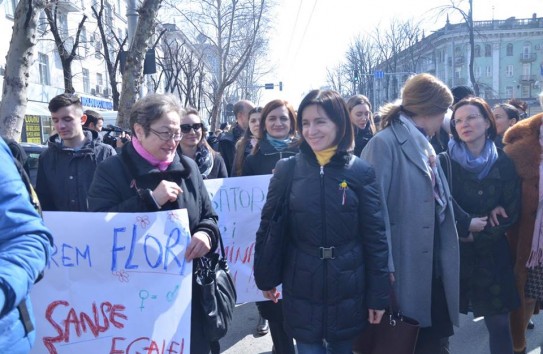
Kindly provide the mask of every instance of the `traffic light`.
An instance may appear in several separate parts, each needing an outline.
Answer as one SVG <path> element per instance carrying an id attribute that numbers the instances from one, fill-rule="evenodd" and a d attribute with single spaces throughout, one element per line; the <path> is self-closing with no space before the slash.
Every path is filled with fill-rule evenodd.
<path id="1" fill-rule="evenodd" d="M 281 80 L 279 83 L 279 89 L 281 92 L 283 88 L 283 84 Z"/>

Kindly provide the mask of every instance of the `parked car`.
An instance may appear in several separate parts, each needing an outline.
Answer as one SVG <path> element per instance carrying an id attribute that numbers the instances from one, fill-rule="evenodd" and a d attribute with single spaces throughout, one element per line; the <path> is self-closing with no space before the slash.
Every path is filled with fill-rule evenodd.
<path id="1" fill-rule="evenodd" d="M 24 143 L 20 143 L 26 153 L 28 158 L 25 165 L 30 177 L 32 184 L 35 188 L 37 175 L 39 157 L 41 153 L 47 149 L 47 145 L 42 145 L 31 143 L 22 142 Z"/>

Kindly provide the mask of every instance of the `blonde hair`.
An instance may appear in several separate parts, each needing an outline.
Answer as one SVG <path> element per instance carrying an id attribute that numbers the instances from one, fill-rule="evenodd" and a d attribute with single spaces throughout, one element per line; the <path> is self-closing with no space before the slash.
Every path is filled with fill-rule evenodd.
<path id="1" fill-rule="evenodd" d="M 393 120 L 398 118 L 400 112 L 410 117 L 414 117 L 422 115 L 434 115 L 446 112 L 453 102 L 453 96 L 450 90 L 441 80 L 430 74 L 424 73 L 412 76 L 408 79 L 402 89 L 401 99 L 395 102 L 384 105 L 379 112 L 382 117 L 381 126 L 384 128 L 390 125 Z"/>

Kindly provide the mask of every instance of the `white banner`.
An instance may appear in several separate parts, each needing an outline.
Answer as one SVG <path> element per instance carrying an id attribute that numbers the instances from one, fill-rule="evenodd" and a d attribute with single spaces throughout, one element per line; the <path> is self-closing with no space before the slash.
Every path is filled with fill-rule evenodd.
<path id="1" fill-rule="evenodd" d="M 266 300 L 256 286 L 253 275 L 254 248 L 256 233 L 260 224 L 261 212 L 265 202 L 271 175 L 256 176 L 206 180 L 205 184 L 211 199 L 215 210 L 219 216 L 219 225 L 225 246 L 226 255 L 229 263 L 230 270 L 235 282 L 238 297 L 237 302 L 242 303 Z"/>
<path id="2" fill-rule="evenodd" d="M 190 310 L 192 262 L 186 263 L 183 258 L 190 238 L 186 209 L 151 213 L 96 213 L 44 212 L 44 219 L 54 236 L 55 250 L 45 276 L 32 290 L 38 337 L 32 353 L 109 353 L 113 354 L 146 353 L 182 353 L 190 348 Z M 235 282 L 239 303 L 266 300 L 254 284 L 253 269 L 255 236 L 260 222 L 261 211 L 266 199 L 270 175 L 207 180 L 205 184 L 217 214 L 231 273 Z"/>
<path id="3" fill-rule="evenodd" d="M 44 213 L 45 222 L 54 235 L 55 250 L 44 278 L 31 290 L 38 336 L 32 353 L 106 353 L 117 354 L 162 352 L 167 353 L 188 353 L 190 346 L 190 330 L 192 275 L 192 262 L 188 263 L 184 260 L 185 251 L 190 239 L 186 209 L 153 213 L 83 213 L 49 212 Z"/>

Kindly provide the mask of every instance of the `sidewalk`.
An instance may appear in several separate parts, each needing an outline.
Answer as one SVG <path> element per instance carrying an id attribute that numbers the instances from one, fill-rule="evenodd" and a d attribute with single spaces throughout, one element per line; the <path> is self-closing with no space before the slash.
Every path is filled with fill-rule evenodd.
<path id="1" fill-rule="evenodd" d="M 254 303 L 246 303 L 248 304 L 238 305 L 234 313 L 233 326 L 226 337 L 221 340 L 221 353 L 228 354 L 271 354 L 272 342 L 270 334 L 263 336 L 256 335 L 256 327 L 258 319 L 258 312 Z M 488 333 L 482 319 L 473 319 L 473 316 L 460 315 L 460 327 L 455 329 L 455 335 L 450 338 L 450 346 L 451 354 L 490 354 L 488 347 Z M 541 348 L 543 345 L 543 314 L 532 317 L 535 323 L 535 329 L 527 331 L 528 350 L 527 354 L 542 354 Z"/>

